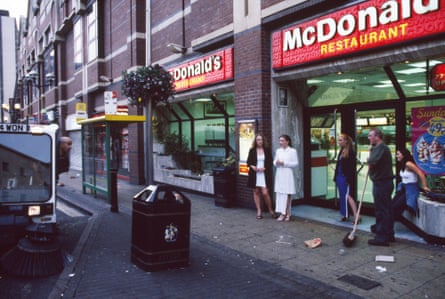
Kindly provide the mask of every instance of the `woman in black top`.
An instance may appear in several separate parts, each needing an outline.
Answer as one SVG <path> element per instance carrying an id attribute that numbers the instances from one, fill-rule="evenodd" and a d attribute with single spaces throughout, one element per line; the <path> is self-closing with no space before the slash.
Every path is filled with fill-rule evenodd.
<path id="1" fill-rule="evenodd" d="M 276 218 L 272 205 L 272 201 L 270 197 L 269 190 L 272 186 L 273 174 L 273 159 L 271 150 L 267 145 L 262 135 L 257 135 L 248 154 L 247 163 L 249 169 L 247 186 L 253 189 L 253 195 L 255 204 L 257 211 L 257 219 L 262 219 L 261 200 L 261 194 L 263 197 L 267 208 L 272 217 Z"/>

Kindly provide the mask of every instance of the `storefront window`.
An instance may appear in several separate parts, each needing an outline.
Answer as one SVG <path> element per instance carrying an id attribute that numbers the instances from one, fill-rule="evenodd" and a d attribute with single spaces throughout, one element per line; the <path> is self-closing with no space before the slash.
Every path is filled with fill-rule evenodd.
<path id="1" fill-rule="evenodd" d="M 346 133 L 354 138 L 358 161 L 357 187 L 359 191 L 363 186 L 365 171 L 360 171 L 367 162 L 369 147 L 368 132 L 373 126 L 381 129 L 384 135 L 384 141 L 389 147 L 395 158 L 396 146 L 402 142 L 415 155 L 414 142 L 420 133 L 413 134 L 412 125 L 419 127 L 419 122 L 423 122 L 417 130 L 430 130 L 431 124 L 430 119 L 437 115 L 440 119 L 437 123 L 439 127 L 445 126 L 444 117 L 440 111 L 445 110 L 445 99 L 445 80 L 440 79 L 441 74 L 435 76 L 438 80 L 432 89 L 432 68 L 438 69 L 445 61 L 444 57 L 413 62 L 406 62 L 385 66 L 376 66 L 370 68 L 350 71 L 340 74 L 331 74 L 315 78 L 311 78 L 306 81 L 309 93 L 307 104 L 312 107 L 310 119 L 311 148 L 312 196 L 328 200 L 337 198 L 335 183 L 331 180 L 336 161 L 336 156 L 339 150 L 336 138 L 340 133 Z M 397 136 L 397 117 L 405 117 L 406 131 L 406 136 Z M 371 189 L 368 185 L 364 199 L 365 204 L 372 203 Z M 437 132 L 431 139 L 435 136 L 443 148 L 445 143 L 444 134 Z M 405 106 L 405 114 L 397 116 L 397 107 Z M 431 162 L 437 173 L 441 172 L 437 165 Z M 413 113 L 425 115 L 413 119 Z M 396 161 L 394 157 L 394 170 L 396 172 Z M 379 102 L 377 106 L 370 102 Z M 327 159 L 328 163 L 323 162 Z"/>
<path id="2" fill-rule="evenodd" d="M 431 81 L 430 73 L 433 67 L 439 64 L 445 63 L 445 58 L 439 58 L 435 59 L 431 59 L 422 61 L 412 62 L 406 62 L 393 65 L 391 68 L 395 75 L 404 93 L 405 97 L 409 98 L 413 97 L 426 96 L 436 94 L 445 94 L 445 90 L 443 91 L 436 91 L 430 87 L 430 79 Z"/>
<path id="3" fill-rule="evenodd" d="M 382 67 L 372 67 L 364 69 L 350 71 L 342 73 L 335 73 L 307 80 L 308 87 L 312 92 L 308 99 L 308 105 L 311 107 L 317 107 L 333 105 L 339 105 L 389 100 L 398 98 L 397 94 L 390 81 L 387 75 Z"/>
<path id="4" fill-rule="evenodd" d="M 306 80 L 310 94 L 308 101 L 308 106 L 313 107 L 317 107 L 379 101 L 396 100 L 400 98 L 407 98 L 436 95 L 445 94 L 445 90 L 437 91 L 430 87 L 431 78 L 430 73 L 433 67 L 439 64 L 445 63 L 445 58 L 436 58 L 413 62 L 402 62 L 387 67 L 379 66 L 339 73 L 335 73 Z M 400 88 L 401 95 L 396 92 Z"/>
<path id="5" fill-rule="evenodd" d="M 179 134 L 188 145 L 188 150 L 198 157 L 200 161 L 201 173 L 210 173 L 214 167 L 220 164 L 231 152 L 235 152 L 235 140 L 234 97 L 233 93 L 215 95 L 213 99 L 210 96 L 206 97 L 192 98 L 189 100 L 173 103 L 168 107 L 157 107 L 157 116 L 168 122 L 166 134 Z"/>

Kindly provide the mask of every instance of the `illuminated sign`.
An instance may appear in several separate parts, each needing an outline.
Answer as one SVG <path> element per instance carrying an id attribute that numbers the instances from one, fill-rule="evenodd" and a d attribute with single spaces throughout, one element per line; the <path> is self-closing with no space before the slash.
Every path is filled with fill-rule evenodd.
<path id="1" fill-rule="evenodd" d="M 445 64 L 439 64 L 435 66 L 434 66 L 432 70 L 431 71 L 431 78 L 430 76 L 431 87 L 436 91 L 444 91 L 445 89 Z"/>
<path id="2" fill-rule="evenodd" d="M 274 32 L 272 36 L 272 60 L 273 68 L 280 68 L 338 56 L 420 38 L 445 33 L 445 22 L 438 22 L 445 18 L 444 0 L 432 0 L 428 1 L 414 0 L 400 0 L 396 1 L 380 0 L 373 0 L 364 2 L 304 23 Z"/>
<path id="3" fill-rule="evenodd" d="M 175 67 L 168 70 L 172 75 L 174 80 L 176 92 L 181 91 L 206 85 L 231 79 L 233 79 L 233 48 L 228 48 L 203 57 Z"/>
<path id="4" fill-rule="evenodd" d="M 256 120 L 247 120 L 243 121 L 239 121 L 239 175 L 248 175 L 249 168 L 247 164 L 247 160 L 250 148 L 251 148 L 255 138 L 257 123 L 256 125 Z"/>

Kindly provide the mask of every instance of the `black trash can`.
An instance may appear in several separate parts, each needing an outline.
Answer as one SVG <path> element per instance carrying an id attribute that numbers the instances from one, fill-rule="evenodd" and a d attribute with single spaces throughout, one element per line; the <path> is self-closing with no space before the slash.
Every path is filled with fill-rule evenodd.
<path id="1" fill-rule="evenodd" d="M 213 168 L 214 186 L 214 197 L 216 206 L 221 206 L 226 208 L 230 207 L 234 204 L 235 196 L 235 186 L 236 182 L 235 177 L 235 167 L 227 167 L 223 166 L 221 167 L 217 167 Z"/>
<path id="2" fill-rule="evenodd" d="M 133 197 L 132 228 L 131 261 L 140 268 L 146 271 L 156 271 L 171 268 L 185 267 L 189 265 L 190 229 L 191 201 L 183 195 L 184 194 L 167 185 L 149 185 Z"/>

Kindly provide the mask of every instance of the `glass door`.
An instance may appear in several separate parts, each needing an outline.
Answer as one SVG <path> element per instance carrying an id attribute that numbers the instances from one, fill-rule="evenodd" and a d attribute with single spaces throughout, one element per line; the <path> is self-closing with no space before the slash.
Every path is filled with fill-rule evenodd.
<path id="1" fill-rule="evenodd" d="M 368 159 L 370 146 L 368 138 L 368 133 L 371 128 L 376 127 L 380 129 L 384 135 L 384 141 L 389 147 L 394 158 L 395 155 L 396 137 L 395 116 L 395 109 L 391 108 L 387 109 L 358 110 L 350 107 L 341 107 L 330 112 L 318 113 L 312 113 L 310 118 L 311 154 L 311 198 L 331 202 L 327 205 L 338 207 L 338 194 L 335 182 L 333 180 L 337 157 L 340 149 L 337 143 L 337 138 L 340 133 L 345 133 L 351 136 L 355 143 L 355 149 L 357 153 L 357 184 L 356 188 L 357 192 L 355 196 L 358 201 L 364 193 L 364 204 L 373 204 L 372 189 L 372 183 L 368 180 L 365 190 L 363 192 L 366 175 L 368 168 L 366 164 Z M 393 158 L 393 164 L 395 167 L 395 161 Z"/>
<path id="2" fill-rule="evenodd" d="M 335 166 L 335 160 L 338 153 L 338 146 L 336 140 L 338 135 L 341 122 L 341 114 L 335 110 L 331 112 L 312 115 L 310 121 L 311 127 L 310 131 L 311 141 L 311 197 L 325 200 L 332 199 L 336 199 L 336 194 L 337 190 L 335 184 L 332 179 L 334 174 Z"/>

